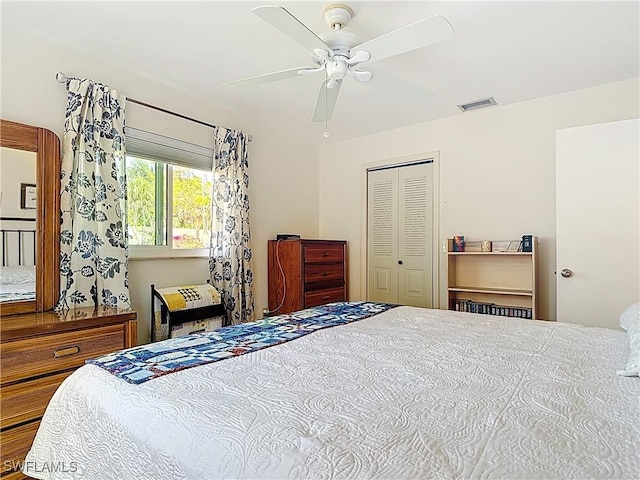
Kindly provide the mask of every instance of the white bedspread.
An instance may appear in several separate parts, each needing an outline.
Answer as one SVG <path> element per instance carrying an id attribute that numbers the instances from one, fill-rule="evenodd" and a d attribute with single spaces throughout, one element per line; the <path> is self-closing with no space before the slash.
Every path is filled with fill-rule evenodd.
<path id="1" fill-rule="evenodd" d="M 628 349 L 624 333 L 605 329 L 406 307 L 401 307 L 346 326 L 325 329 L 291 342 L 246 355 L 164 376 L 140 385 L 131 385 L 94 366 L 84 366 L 68 378 L 53 397 L 27 459 L 28 473 L 37 478 L 139 479 L 290 478 L 414 478 L 640 478 L 638 447 L 640 439 L 639 379 L 617 376 L 615 371 L 625 365 Z"/>
<path id="2" fill-rule="evenodd" d="M 35 300 L 36 288 L 35 265 L 17 265 L 15 266 L 4 266 L 0 267 L 0 303 L 7 302 Z"/>
<path id="3" fill-rule="evenodd" d="M 24 283 L 12 285 L 13 284 L 0 284 L 0 303 L 5 302 L 36 300 L 36 286 L 35 281 L 31 283 Z"/>

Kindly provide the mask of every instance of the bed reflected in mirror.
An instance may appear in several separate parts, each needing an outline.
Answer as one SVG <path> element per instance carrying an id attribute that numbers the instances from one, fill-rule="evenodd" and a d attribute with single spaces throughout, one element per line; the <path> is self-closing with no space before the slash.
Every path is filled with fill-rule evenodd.
<path id="1" fill-rule="evenodd" d="M 36 166 L 37 156 L 35 152 L 20 150 L 12 148 L 0 147 L 0 247 L 1 253 L 0 280 L 0 303 L 30 301 L 36 301 L 36 215 L 37 209 Z"/>
<path id="2" fill-rule="evenodd" d="M 59 291 L 59 229 L 60 141 L 54 133 L 46 129 L 0 119 L 0 253 L 2 260 L 0 275 L 0 317 L 16 314 L 50 310 L 54 307 Z"/>

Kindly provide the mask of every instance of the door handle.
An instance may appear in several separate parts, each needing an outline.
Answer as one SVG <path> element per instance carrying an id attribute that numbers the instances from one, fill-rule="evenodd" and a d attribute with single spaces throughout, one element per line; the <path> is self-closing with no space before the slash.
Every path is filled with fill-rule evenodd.
<path id="1" fill-rule="evenodd" d="M 572 270 L 568 269 L 562 269 L 560 273 L 563 278 L 568 278 L 572 276 L 573 274 Z"/>
<path id="2" fill-rule="evenodd" d="M 403 261 L 402 260 L 398 260 L 398 265 L 402 265 L 403 263 Z"/>

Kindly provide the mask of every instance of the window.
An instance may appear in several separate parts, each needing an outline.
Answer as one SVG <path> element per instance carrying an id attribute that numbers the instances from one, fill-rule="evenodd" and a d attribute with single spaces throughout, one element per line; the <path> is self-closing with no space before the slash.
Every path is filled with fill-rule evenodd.
<path id="1" fill-rule="evenodd" d="M 129 242 L 133 256 L 157 256 L 195 254 L 207 254 L 203 249 L 209 249 L 211 234 L 211 199 L 214 176 L 211 172 L 212 152 L 206 148 L 126 127 L 127 140 L 126 168 L 127 172 L 127 210 Z"/>
<path id="2" fill-rule="evenodd" d="M 209 248 L 211 236 L 211 201 L 213 176 L 211 172 L 206 172 L 175 166 L 171 171 L 173 188 L 172 203 L 172 239 L 174 248 Z"/>
<path id="3" fill-rule="evenodd" d="M 129 245 L 167 245 L 166 230 L 166 175 L 167 165 L 157 162 L 127 155 L 126 160 L 127 184 L 127 213 Z"/>

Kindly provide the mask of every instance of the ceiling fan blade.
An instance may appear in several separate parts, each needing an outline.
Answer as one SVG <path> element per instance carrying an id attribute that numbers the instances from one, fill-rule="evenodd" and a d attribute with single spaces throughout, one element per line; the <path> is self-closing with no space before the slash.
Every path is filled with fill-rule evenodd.
<path id="1" fill-rule="evenodd" d="M 352 58 L 358 51 L 365 51 L 371 54 L 370 63 L 417 49 L 425 47 L 451 38 L 454 34 L 453 28 L 449 22 L 442 16 L 433 16 L 420 21 L 393 31 L 363 43 L 353 48 L 351 51 Z"/>
<path id="2" fill-rule="evenodd" d="M 338 94 L 341 88 L 342 80 L 338 80 L 337 85 L 333 88 L 327 88 L 327 81 L 323 82 L 319 91 L 314 110 L 312 121 L 315 122 L 323 122 L 330 119 L 333 114 L 337 100 Z"/>
<path id="3" fill-rule="evenodd" d="M 300 75 L 298 71 L 307 70 L 311 67 L 303 66 L 261 75 L 233 81 L 224 82 L 224 86 L 228 87 L 243 86 L 253 86 L 271 82 L 295 77 Z"/>
<path id="4" fill-rule="evenodd" d="M 289 12 L 284 8 L 280 6 L 261 6 L 253 9 L 253 13 L 292 39 L 313 54 L 315 49 L 320 49 L 331 53 L 332 49 L 323 42 L 320 38 Z"/>

